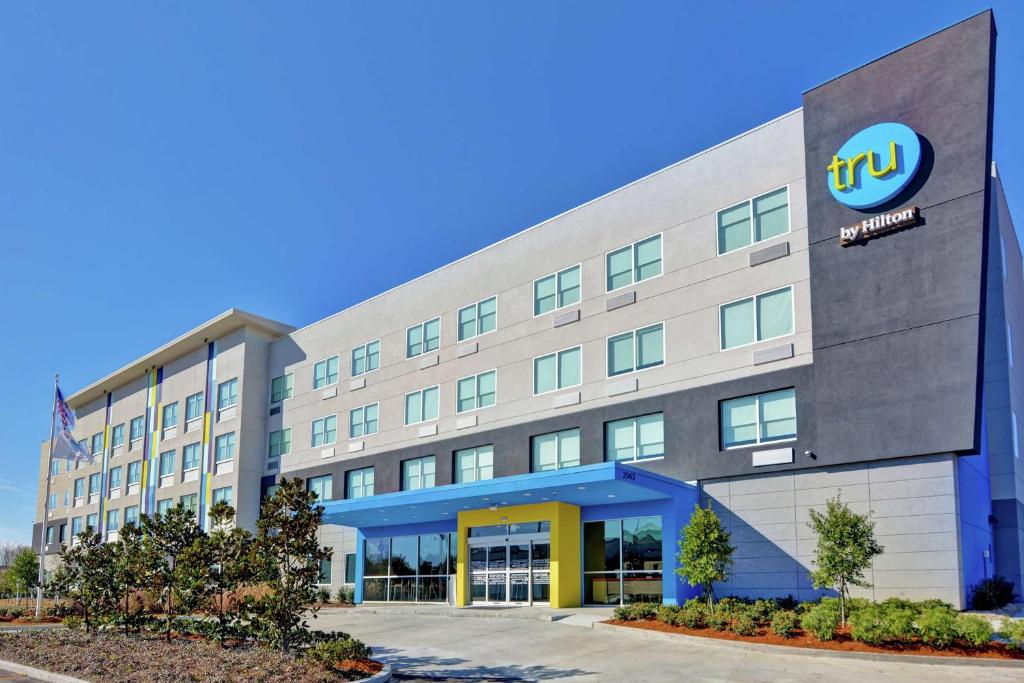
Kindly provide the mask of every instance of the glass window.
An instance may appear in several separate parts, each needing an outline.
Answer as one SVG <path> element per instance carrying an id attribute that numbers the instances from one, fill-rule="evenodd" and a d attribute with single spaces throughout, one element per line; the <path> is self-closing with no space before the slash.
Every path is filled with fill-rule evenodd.
<path id="1" fill-rule="evenodd" d="M 191 395 L 186 398 L 186 422 L 190 422 L 202 418 L 204 412 L 203 393 L 201 392 Z"/>
<path id="2" fill-rule="evenodd" d="M 234 460 L 236 439 L 234 431 L 223 435 L 217 436 L 215 440 L 215 462 L 218 463 Z"/>
<path id="3" fill-rule="evenodd" d="M 63 496 L 63 503 L 65 508 L 70 507 L 70 490 L 65 488 Z"/>
<path id="4" fill-rule="evenodd" d="M 661 235 L 656 235 L 608 253 L 606 260 L 606 291 L 611 291 L 660 275 L 662 271 L 662 260 Z"/>
<path id="5" fill-rule="evenodd" d="M 218 387 L 218 409 L 221 410 L 237 405 L 237 387 L 238 381 L 236 377 L 232 379 L 222 383 Z"/>
<path id="6" fill-rule="evenodd" d="M 390 574 L 399 576 L 415 575 L 418 567 L 418 537 L 414 536 L 392 537 L 390 563 Z"/>
<path id="7" fill-rule="evenodd" d="M 212 503 L 224 502 L 229 505 L 233 505 L 233 494 L 232 487 L 213 488 L 212 497 Z"/>
<path id="8" fill-rule="evenodd" d="M 99 473 L 96 473 L 89 476 L 89 495 L 98 494 L 100 491 L 101 479 Z"/>
<path id="9" fill-rule="evenodd" d="M 496 369 L 476 375 L 460 379 L 457 383 L 457 412 L 464 412 L 494 405 L 496 394 Z"/>
<path id="10" fill-rule="evenodd" d="M 156 510 L 157 515 L 163 515 L 173 507 L 173 499 L 167 498 L 169 499 L 162 499 L 157 501 Z"/>
<path id="11" fill-rule="evenodd" d="M 664 341 L 663 322 L 648 327 L 609 337 L 607 342 L 608 356 L 608 373 L 609 377 L 644 369 L 659 366 L 664 363 Z"/>
<path id="12" fill-rule="evenodd" d="M 793 316 L 792 287 L 786 287 L 752 297 L 722 305 L 720 311 L 721 346 L 723 350 L 778 337 L 793 334 Z"/>
<path id="13" fill-rule="evenodd" d="M 440 327 L 440 318 L 433 319 L 411 327 L 407 329 L 407 359 L 427 352 L 439 349 Z"/>
<path id="14" fill-rule="evenodd" d="M 460 309 L 458 313 L 458 340 L 462 341 L 492 331 L 496 328 L 496 296 L 484 300 Z"/>
<path id="15" fill-rule="evenodd" d="M 368 467 L 347 472 L 348 486 L 347 497 L 351 499 L 356 498 L 360 498 L 372 496 L 374 492 L 374 467 Z"/>
<path id="16" fill-rule="evenodd" d="M 353 409 L 350 412 L 350 438 L 354 438 L 375 433 L 378 431 L 378 419 L 379 407 L 377 403 Z"/>
<path id="17" fill-rule="evenodd" d="M 720 416 L 722 449 L 767 443 L 795 438 L 797 434 L 795 394 L 795 388 L 727 400 L 720 403 Z"/>
<path id="18" fill-rule="evenodd" d="M 337 383 L 338 379 L 339 365 L 339 360 L 337 355 L 315 363 L 314 368 L 314 380 L 313 384 L 315 390 Z"/>
<path id="19" fill-rule="evenodd" d="M 467 483 L 476 481 L 489 480 L 493 478 L 493 445 L 487 445 L 478 447 L 459 450 L 454 452 L 455 468 L 455 477 L 456 483 Z"/>
<path id="20" fill-rule="evenodd" d="M 48 502 L 47 509 L 52 510 L 57 509 L 58 497 L 57 493 L 51 493 L 49 497 Z"/>
<path id="21" fill-rule="evenodd" d="M 405 424 L 409 425 L 438 418 L 439 387 L 435 386 L 407 394 L 405 398 Z"/>
<path id="22" fill-rule="evenodd" d="M 140 483 L 141 477 L 141 461 L 137 461 L 128 464 L 128 470 L 127 483 L 130 485 Z"/>
<path id="23" fill-rule="evenodd" d="M 50 468 L 50 477 L 55 476 L 60 474 L 60 460 L 52 460 Z"/>
<path id="24" fill-rule="evenodd" d="M 323 585 L 327 585 L 331 583 L 332 575 L 332 561 L 329 559 L 322 559 L 319 563 L 319 569 L 318 584 Z"/>
<path id="25" fill-rule="evenodd" d="M 103 450 L 103 433 L 98 433 L 93 435 L 91 440 L 92 444 L 92 451 L 91 451 L 93 455 L 98 455 L 102 454 Z"/>
<path id="26" fill-rule="evenodd" d="M 434 487 L 435 483 L 435 456 L 431 455 L 408 460 L 402 462 L 402 490 L 417 490 Z"/>
<path id="27" fill-rule="evenodd" d="M 389 574 L 390 538 L 377 538 L 375 539 L 366 539 L 364 546 L 364 576 L 386 576 Z"/>
<path id="28" fill-rule="evenodd" d="M 119 529 L 120 515 L 120 510 L 116 509 L 107 511 L 106 524 L 107 533 L 116 531 Z"/>
<path id="29" fill-rule="evenodd" d="M 718 230 L 718 251 L 719 255 L 789 232 L 788 188 L 781 188 L 718 212 L 717 216 Z"/>
<path id="30" fill-rule="evenodd" d="M 124 521 L 126 525 L 129 524 L 139 525 L 139 507 L 136 505 L 125 507 Z"/>
<path id="31" fill-rule="evenodd" d="M 74 494 L 75 498 L 80 498 L 84 497 L 85 485 L 85 478 L 79 478 L 74 481 Z"/>
<path id="32" fill-rule="evenodd" d="M 179 502 L 184 509 L 192 513 L 196 513 L 198 510 L 198 494 L 187 494 L 180 497 Z"/>
<path id="33" fill-rule="evenodd" d="M 77 537 L 81 533 L 83 528 L 82 521 L 83 521 L 81 517 L 77 517 L 72 519 L 72 538 Z"/>
<path id="34" fill-rule="evenodd" d="M 272 431 L 269 436 L 269 446 L 268 459 L 274 459 L 286 454 L 290 454 L 291 434 L 291 427 L 280 430 Z"/>
<path id="35" fill-rule="evenodd" d="M 356 553 L 349 553 L 344 555 L 344 582 L 347 584 L 353 584 L 355 581 L 357 565 L 356 564 Z"/>
<path id="36" fill-rule="evenodd" d="M 333 475 L 324 475 L 322 476 L 314 477 L 307 479 L 307 490 L 316 494 L 317 500 L 324 501 L 333 499 Z"/>
<path id="37" fill-rule="evenodd" d="M 174 471 L 174 458 L 175 452 L 172 450 L 161 453 L 159 457 L 159 472 L 161 477 L 165 477 L 173 475 Z"/>
<path id="38" fill-rule="evenodd" d="M 605 460 L 629 461 L 664 456 L 664 422 L 662 413 L 638 417 L 605 423 Z"/>
<path id="39" fill-rule="evenodd" d="M 333 415 L 312 421 L 312 427 L 311 444 L 313 448 L 336 443 L 336 416 Z"/>
<path id="40" fill-rule="evenodd" d="M 112 434 L 111 443 L 112 447 L 117 447 L 123 445 L 124 441 L 124 429 L 125 425 L 123 423 L 114 426 L 112 429 Z"/>
<path id="41" fill-rule="evenodd" d="M 378 369 L 380 361 L 380 341 L 376 340 L 355 348 L 352 351 L 352 377 Z"/>
<path id="42" fill-rule="evenodd" d="M 588 522 L 584 523 L 583 534 L 584 568 L 584 602 L 588 604 L 618 604 L 634 602 L 662 602 L 662 532 L 660 516 Z"/>
<path id="43" fill-rule="evenodd" d="M 162 421 L 162 427 L 165 429 L 175 427 L 177 426 L 178 418 L 178 405 L 177 402 L 165 405 L 163 408 Z"/>
<path id="44" fill-rule="evenodd" d="M 46 529 L 46 540 L 45 542 L 47 545 L 55 542 L 55 527 L 49 525 Z"/>
<path id="45" fill-rule="evenodd" d="M 61 543 L 65 543 L 67 539 L 67 524 L 59 524 L 59 534 L 58 541 Z"/>
<path id="46" fill-rule="evenodd" d="M 540 394 L 581 384 L 581 362 L 582 358 L 581 347 L 577 347 L 535 358 L 534 363 L 534 394 Z"/>
<path id="47" fill-rule="evenodd" d="M 199 469 L 201 453 L 201 443 L 194 443 L 185 446 L 183 449 L 183 470 L 185 472 Z"/>
<path id="48" fill-rule="evenodd" d="M 116 466 L 118 467 L 111 468 L 109 474 L 109 490 L 118 490 L 121 486 L 121 476 L 122 470 L 121 466 Z"/>
<path id="49" fill-rule="evenodd" d="M 578 303 L 581 297 L 580 278 L 580 266 L 577 265 L 539 279 L 534 281 L 534 315 L 540 315 L 567 306 Z"/>
<path id="50" fill-rule="evenodd" d="M 580 466 L 580 432 L 578 428 L 556 432 L 532 437 L 531 442 L 532 464 L 532 472 L 538 472 Z"/>
<path id="51" fill-rule="evenodd" d="M 277 403 L 293 397 L 293 373 L 288 373 L 272 379 L 271 384 L 271 403 Z"/>

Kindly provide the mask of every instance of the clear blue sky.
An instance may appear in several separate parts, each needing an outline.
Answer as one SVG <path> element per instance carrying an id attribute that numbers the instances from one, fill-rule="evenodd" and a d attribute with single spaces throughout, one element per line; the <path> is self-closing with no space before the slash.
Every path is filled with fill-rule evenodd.
<path id="1" fill-rule="evenodd" d="M 305 2 L 49 3 L 26 1 L 0 3 L 0 311 L 4 390 L 0 395 L 0 541 L 29 542 L 41 442 L 48 434 L 52 375 L 59 370 L 70 393 L 231 306 L 302 326 L 800 106 L 802 90 L 988 7 L 990 3 L 962 1 L 822 3 L 774 2 Z M 1024 97 L 1024 2 L 993 2 L 1000 31 L 995 150 L 1019 224 L 1024 225 Z"/>

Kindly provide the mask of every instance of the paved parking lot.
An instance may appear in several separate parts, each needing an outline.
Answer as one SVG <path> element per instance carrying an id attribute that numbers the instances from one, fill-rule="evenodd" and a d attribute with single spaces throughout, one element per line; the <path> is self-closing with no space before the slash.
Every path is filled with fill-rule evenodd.
<path id="1" fill-rule="evenodd" d="M 811 681 L 870 681 L 883 683 L 926 680 L 930 683 L 961 682 L 983 683 L 1024 680 L 1024 669 L 863 661 L 841 657 L 770 654 L 737 650 L 721 646 L 644 640 L 632 633 L 612 633 L 556 622 L 509 618 L 451 617 L 403 613 L 367 613 L 357 609 L 325 609 L 314 623 L 317 628 L 347 631 L 371 645 L 377 657 L 394 665 L 403 680 L 460 680 L 523 681 L 563 680 L 624 682 L 649 681 L 721 681 L 781 683 Z"/>

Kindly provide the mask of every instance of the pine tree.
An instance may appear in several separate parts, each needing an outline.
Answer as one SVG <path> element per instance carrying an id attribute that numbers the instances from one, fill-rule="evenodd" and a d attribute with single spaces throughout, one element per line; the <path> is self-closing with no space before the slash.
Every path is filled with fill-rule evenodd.
<path id="1" fill-rule="evenodd" d="M 680 532 L 677 574 L 688 581 L 691 586 L 703 586 L 710 609 L 714 599 L 713 583 L 724 581 L 733 562 L 732 557 L 735 548 L 729 545 L 730 535 L 723 527 L 720 520 L 709 503 L 707 509 L 696 505 L 689 522 Z"/>

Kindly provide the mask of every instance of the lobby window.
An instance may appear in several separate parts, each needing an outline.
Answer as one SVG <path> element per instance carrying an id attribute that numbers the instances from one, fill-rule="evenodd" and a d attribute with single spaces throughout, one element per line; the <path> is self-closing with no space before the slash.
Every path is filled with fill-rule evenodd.
<path id="1" fill-rule="evenodd" d="M 531 472 L 539 472 L 580 466 L 580 432 L 577 428 L 531 437 Z"/>
<path id="2" fill-rule="evenodd" d="M 406 460 L 402 462 L 402 490 L 407 491 L 431 488 L 435 486 L 435 456 L 431 455 L 423 457 Z"/>
<path id="3" fill-rule="evenodd" d="M 581 366 L 582 362 L 582 347 L 578 346 L 566 350 L 534 358 L 533 366 L 534 372 L 534 394 L 537 395 L 581 384 L 582 380 Z"/>
<path id="4" fill-rule="evenodd" d="M 218 409 L 221 410 L 235 406 L 237 403 L 237 389 L 238 381 L 236 377 L 232 379 L 222 383 L 218 387 Z"/>
<path id="5" fill-rule="evenodd" d="M 89 476 L 89 491 L 90 497 L 94 495 L 98 495 L 100 492 L 101 478 L 99 473 L 96 473 Z"/>
<path id="6" fill-rule="evenodd" d="M 581 266 L 577 265 L 538 279 L 534 281 L 534 315 L 538 316 L 560 308 L 578 303 L 581 299 Z"/>
<path id="7" fill-rule="evenodd" d="M 409 393 L 405 397 L 405 424 L 408 425 L 438 419 L 439 387 L 435 386 Z"/>
<path id="8" fill-rule="evenodd" d="M 198 470 L 200 465 L 201 449 L 201 443 L 188 444 L 183 448 L 182 467 L 183 472 L 188 472 Z"/>
<path id="9" fill-rule="evenodd" d="M 332 444 L 336 442 L 336 425 L 337 417 L 333 415 L 322 418 L 313 420 L 312 423 L 311 446 L 316 447 Z"/>
<path id="10" fill-rule="evenodd" d="M 103 433 L 97 433 L 92 436 L 91 441 L 92 449 L 91 451 L 93 455 L 101 455 L 103 451 Z"/>
<path id="11" fill-rule="evenodd" d="M 658 276 L 662 274 L 662 238 L 659 234 L 634 243 L 608 253 L 606 257 L 606 288 L 608 292 L 618 289 Z"/>
<path id="12" fill-rule="evenodd" d="M 127 524 L 139 525 L 139 507 L 136 505 L 125 507 L 124 523 Z"/>
<path id="13" fill-rule="evenodd" d="M 720 401 L 721 445 L 723 449 L 735 448 L 795 439 L 797 435 L 797 425 L 795 395 L 795 389 L 789 389 Z"/>
<path id="14" fill-rule="evenodd" d="M 111 443 L 112 447 L 118 447 L 123 445 L 124 441 L 124 429 L 125 425 L 123 423 L 113 426 L 111 434 L 112 436 Z"/>
<path id="15" fill-rule="evenodd" d="M 168 486 L 174 483 L 173 479 L 174 469 L 174 462 L 175 450 L 160 453 L 159 462 L 160 486 Z"/>
<path id="16" fill-rule="evenodd" d="M 439 349 L 440 329 L 440 318 L 435 318 L 417 325 L 407 328 L 407 359 L 421 354 Z"/>
<path id="17" fill-rule="evenodd" d="M 790 230 L 789 219 L 788 188 L 784 187 L 717 212 L 718 255 L 727 253 L 786 233 Z"/>
<path id="18" fill-rule="evenodd" d="M 643 328 L 609 337 L 607 341 L 607 350 L 608 378 L 619 375 L 662 365 L 664 364 L 664 323 L 659 323 Z"/>
<path id="19" fill-rule="evenodd" d="M 271 382 L 271 403 L 278 403 L 284 400 L 292 398 L 293 394 L 293 373 L 288 373 L 277 377 L 273 378 Z"/>
<path id="20" fill-rule="evenodd" d="M 319 389 L 337 383 L 339 374 L 339 356 L 334 356 L 315 363 L 313 374 L 313 389 Z"/>
<path id="21" fill-rule="evenodd" d="M 587 522 L 583 526 L 584 584 L 584 604 L 616 605 L 637 602 L 662 602 L 662 531 L 661 518 L 656 516 Z"/>
<path id="22" fill-rule="evenodd" d="M 139 416 L 130 420 L 130 441 L 133 442 L 137 441 L 143 438 L 144 432 L 144 416 Z"/>
<path id="23" fill-rule="evenodd" d="M 122 470 L 121 465 L 110 469 L 109 476 L 108 492 L 119 491 L 121 487 L 121 476 Z"/>
<path id="24" fill-rule="evenodd" d="M 491 297 L 462 308 L 458 312 L 458 340 L 462 341 L 496 330 L 496 297 Z"/>
<path id="25" fill-rule="evenodd" d="M 141 479 L 141 461 L 128 463 L 127 478 L 127 485 L 139 484 Z"/>
<path id="26" fill-rule="evenodd" d="M 333 476 L 328 474 L 321 476 L 308 478 L 306 484 L 307 491 L 313 492 L 319 501 L 327 501 L 333 499 Z"/>
<path id="27" fill-rule="evenodd" d="M 457 383 L 457 412 L 461 413 L 494 405 L 496 397 L 496 369 L 479 374 L 459 379 Z"/>
<path id="28" fill-rule="evenodd" d="M 233 460 L 235 455 L 236 436 L 234 432 L 230 432 L 216 437 L 215 442 L 215 462 L 220 463 Z"/>
<path id="29" fill-rule="evenodd" d="M 328 585 L 331 583 L 332 573 L 332 561 L 329 559 L 322 559 L 319 563 L 318 585 Z"/>
<path id="30" fill-rule="evenodd" d="M 368 372 L 378 369 L 380 364 L 380 340 L 376 340 L 357 347 L 352 350 L 351 364 L 351 375 L 355 377 Z"/>
<path id="31" fill-rule="evenodd" d="M 372 466 L 347 472 L 347 498 L 352 499 L 369 497 L 374 495 L 374 469 Z"/>
<path id="32" fill-rule="evenodd" d="M 156 507 L 156 513 L 159 515 L 163 515 L 167 513 L 173 506 L 173 499 L 169 498 L 165 499 L 157 500 Z"/>
<path id="33" fill-rule="evenodd" d="M 455 534 L 431 534 L 365 539 L 363 547 L 364 572 L 363 599 L 367 602 L 385 601 L 406 602 L 446 602 L 449 573 L 456 573 L 452 558 L 458 543 L 450 541 Z M 353 569 L 346 568 L 346 583 L 350 577 L 355 580 L 355 555 L 346 556 L 346 562 L 351 557 Z"/>
<path id="34" fill-rule="evenodd" d="M 179 497 L 179 502 L 182 507 L 189 512 L 195 514 L 198 510 L 198 494 L 186 494 Z"/>
<path id="35" fill-rule="evenodd" d="M 291 439 L 291 427 L 280 430 L 272 431 L 269 436 L 269 441 L 268 462 L 277 463 L 278 459 L 282 456 L 290 453 Z"/>
<path id="36" fill-rule="evenodd" d="M 354 438 L 375 433 L 378 431 L 378 425 L 379 405 L 375 403 L 363 407 L 355 408 L 350 411 L 350 438 Z"/>
<path id="37" fill-rule="evenodd" d="M 488 445 L 460 450 L 454 452 L 455 482 L 459 484 L 493 479 L 493 445 Z"/>
<path id="38" fill-rule="evenodd" d="M 165 405 L 163 408 L 162 419 L 162 428 L 166 430 L 177 426 L 178 422 L 178 405 L 176 401 L 175 403 Z"/>
<path id="39" fill-rule="evenodd" d="M 202 418 L 204 410 L 203 393 L 199 392 L 186 398 L 186 423 L 191 422 Z"/>
<path id="40" fill-rule="evenodd" d="M 664 421 L 662 413 L 648 415 L 609 422 L 605 424 L 605 461 L 633 461 L 664 456 Z"/>
<path id="41" fill-rule="evenodd" d="M 792 286 L 779 289 L 725 304 L 720 306 L 720 333 L 721 349 L 725 350 L 784 336 L 793 334 L 793 305 Z"/>
<path id="42" fill-rule="evenodd" d="M 232 487 L 228 487 L 214 488 L 212 494 L 212 502 L 214 503 L 223 502 L 229 505 L 233 505 L 233 492 Z"/>

